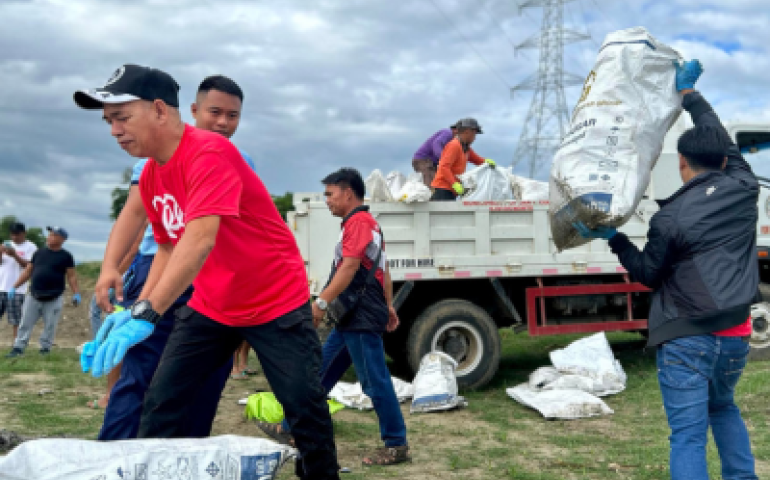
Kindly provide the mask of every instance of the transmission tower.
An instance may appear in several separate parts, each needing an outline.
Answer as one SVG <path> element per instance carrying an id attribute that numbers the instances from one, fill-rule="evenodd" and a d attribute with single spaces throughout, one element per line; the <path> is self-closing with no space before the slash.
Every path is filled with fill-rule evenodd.
<path id="1" fill-rule="evenodd" d="M 564 4 L 575 0 L 527 0 L 519 5 L 519 14 L 526 8 L 543 7 L 542 31 L 515 47 L 516 52 L 523 49 L 540 48 L 538 71 L 512 89 L 512 93 L 523 90 L 535 90 L 533 98 L 514 157 L 513 165 L 529 165 L 529 177 L 534 178 L 536 173 L 545 165 L 549 164 L 569 124 L 564 88 L 583 84 L 583 77 L 563 71 L 563 45 L 589 39 L 589 35 L 563 28 Z"/>

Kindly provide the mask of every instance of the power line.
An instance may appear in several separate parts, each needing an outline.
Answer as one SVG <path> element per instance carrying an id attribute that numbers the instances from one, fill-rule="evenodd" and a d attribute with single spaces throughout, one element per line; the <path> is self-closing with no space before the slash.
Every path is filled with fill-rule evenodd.
<path id="1" fill-rule="evenodd" d="M 451 19 L 437 3 L 433 0 L 428 0 L 442 15 L 445 19 L 455 31 L 455 32 L 461 36 L 466 43 L 471 49 L 487 67 L 498 79 L 505 87 L 509 89 L 511 88 L 500 73 L 492 67 L 490 63 L 483 57 L 470 40 L 454 23 Z"/>

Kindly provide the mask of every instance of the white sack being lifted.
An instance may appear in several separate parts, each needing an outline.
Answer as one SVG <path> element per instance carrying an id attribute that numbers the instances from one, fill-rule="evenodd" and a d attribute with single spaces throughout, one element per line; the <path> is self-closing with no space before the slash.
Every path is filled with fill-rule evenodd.
<path id="1" fill-rule="evenodd" d="M 550 217 L 552 234 L 556 247 L 561 250 L 587 243 L 571 225 L 578 220 L 592 229 L 600 225 L 619 227 L 628 220 L 639 203 L 649 183 L 651 172 L 661 152 L 665 135 L 681 111 L 681 99 L 675 87 L 675 68 L 672 62 L 683 60 L 676 51 L 652 37 L 642 26 L 607 34 L 593 69 L 587 77 L 582 94 L 574 110 L 568 133 L 564 136 L 552 164 L 550 179 Z"/>
<path id="2" fill-rule="evenodd" d="M 266 480 L 274 478 L 276 473 L 285 462 L 296 455 L 295 449 L 265 439 L 228 435 L 199 439 L 148 439 L 105 442 L 73 439 L 46 439 L 34 440 L 23 443 L 0 460 L 0 478 L 7 480 L 46 480 L 131 479 L 135 480 L 172 479 L 247 479 Z"/>
<path id="3" fill-rule="evenodd" d="M 493 167 L 487 164 L 483 164 L 458 176 L 459 179 L 466 191 L 465 195 L 457 197 L 457 201 L 491 201 L 514 200 L 513 190 L 510 179 L 510 170 L 503 167 Z"/>

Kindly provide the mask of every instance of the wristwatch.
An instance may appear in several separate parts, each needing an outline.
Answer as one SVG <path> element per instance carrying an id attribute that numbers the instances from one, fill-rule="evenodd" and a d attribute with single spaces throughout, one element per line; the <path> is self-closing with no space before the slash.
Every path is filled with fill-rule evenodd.
<path id="1" fill-rule="evenodd" d="M 149 300 L 143 300 L 135 303 L 131 308 L 131 316 L 132 318 L 146 321 L 154 325 L 158 324 L 162 317 L 161 315 L 154 311 Z"/>
<path id="2" fill-rule="evenodd" d="M 323 299 L 319 297 L 315 300 L 315 303 L 321 311 L 326 311 L 328 307 L 328 303 Z"/>

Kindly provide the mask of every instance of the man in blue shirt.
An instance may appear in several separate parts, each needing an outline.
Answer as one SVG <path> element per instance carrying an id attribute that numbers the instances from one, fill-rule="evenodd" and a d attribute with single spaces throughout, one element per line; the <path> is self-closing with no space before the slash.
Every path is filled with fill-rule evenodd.
<path id="1" fill-rule="evenodd" d="M 108 392 L 101 401 L 107 404 L 103 425 L 98 440 L 118 440 L 135 438 L 138 430 L 144 397 L 174 324 L 174 311 L 186 303 L 192 292 L 191 286 L 167 312 L 156 327 L 152 335 L 141 343 L 129 349 L 120 368 L 120 377 L 111 389 L 108 380 Z M 242 90 L 232 79 L 219 75 L 205 78 L 198 89 L 196 101 L 191 107 L 196 127 L 216 132 L 228 138 L 234 134 L 239 124 L 243 95 Z M 109 315 L 100 329 L 95 341 L 85 345 L 84 354 L 88 354 L 96 343 L 102 343 L 111 329 L 120 325 L 131 315 L 128 309 L 142 292 L 158 247 L 153 237 L 152 227 L 148 225 L 141 240 L 136 257 L 126 273 L 123 288 L 116 292 L 119 304 L 127 310 Z M 209 435 L 221 393 L 232 368 L 232 362 L 224 365 L 209 378 L 205 386 L 199 393 L 189 421 L 188 438 L 205 437 Z M 137 186 L 147 159 L 135 163 L 127 202 L 142 202 Z M 111 312 L 110 300 L 100 294 L 99 284 L 112 273 L 120 274 L 116 268 L 114 273 L 108 264 L 103 266 L 96 292 L 99 306 Z M 244 160 L 254 169 L 254 164 L 251 158 L 241 150 Z M 116 223 L 122 220 L 120 214 Z"/>

